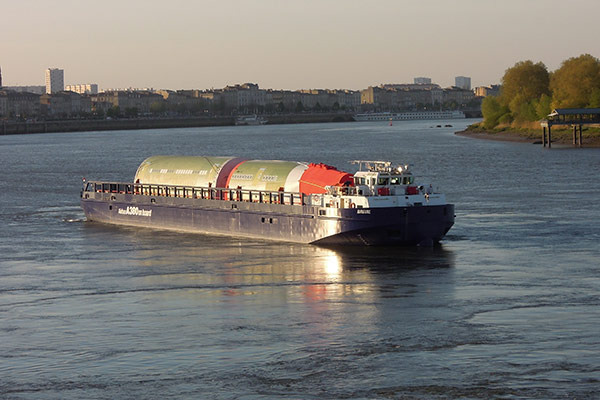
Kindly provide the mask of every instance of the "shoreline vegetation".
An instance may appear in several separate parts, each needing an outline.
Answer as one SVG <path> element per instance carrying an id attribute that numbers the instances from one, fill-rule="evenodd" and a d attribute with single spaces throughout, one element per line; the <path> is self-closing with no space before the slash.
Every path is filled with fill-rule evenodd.
<path id="1" fill-rule="evenodd" d="M 461 136 L 479 139 L 528 143 L 541 145 L 542 141 L 542 129 L 539 122 L 534 123 L 530 123 L 518 128 L 510 125 L 500 125 L 492 129 L 486 129 L 482 122 L 471 125 L 462 131 L 455 132 L 456 135 Z M 583 143 L 582 147 L 591 147 L 600 148 L 600 125 L 592 125 L 583 128 L 582 138 Z M 554 127 L 552 130 L 552 144 L 572 145 L 572 130 L 567 127 Z"/>
<path id="2" fill-rule="evenodd" d="M 562 108 L 581 109 L 600 108 L 600 60 L 589 54 L 583 54 L 578 57 L 573 57 L 563 61 L 560 67 L 554 71 L 549 71 L 542 62 L 535 63 L 530 60 L 517 62 L 514 66 L 506 70 L 502 79 L 499 96 L 489 96 L 483 99 L 481 106 L 483 121 L 471 125 L 465 130 L 455 134 L 483 139 L 504 140 L 541 144 L 543 132 L 540 122 L 548 117 L 552 110 Z M 584 125 L 582 132 L 582 147 L 600 147 L 600 125 Z M 565 125 L 552 127 L 552 143 L 563 145 L 573 145 L 573 134 L 572 127 Z"/>
<path id="3" fill-rule="evenodd" d="M 507 69 L 501 81 L 500 95 L 485 97 L 482 102 L 483 122 L 471 125 L 459 135 L 489 139 L 541 143 L 543 133 L 540 121 L 546 119 L 554 109 L 593 109 L 600 108 L 600 60 L 589 54 L 584 54 L 563 61 L 557 70 L 550 72 L 542 62 L 535 63 L 530 60 L 517 62 L 513 67 Z M 582 133 L 582 147 L 600 147 L 600 125 L 584 125 Z M 573 145 L 573 131 L 569 125 L 552 127 L 552 143 Z"/>

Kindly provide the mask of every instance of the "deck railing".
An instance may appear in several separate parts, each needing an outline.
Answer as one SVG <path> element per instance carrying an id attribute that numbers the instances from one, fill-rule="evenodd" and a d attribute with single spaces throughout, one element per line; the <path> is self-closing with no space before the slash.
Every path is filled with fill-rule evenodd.
<path id="1" fill-rule="evenodd" d="M 292 205 L 306 205 L 311 203 L 310 196 L 302 193 L 277 191 L 270 191 L 228 188 L 196 187 L 169 185 L 145 184 L 110 182 L 87 181 L 84 185 L 84 192 L 111 193 L 164 197 L 219 200 Z"/>

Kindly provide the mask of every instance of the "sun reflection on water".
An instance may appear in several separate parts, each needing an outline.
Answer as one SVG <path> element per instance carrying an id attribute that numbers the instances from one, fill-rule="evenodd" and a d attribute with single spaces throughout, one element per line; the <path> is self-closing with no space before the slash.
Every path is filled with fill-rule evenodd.
<path id="1" fill-rule="evenodd" d="M 341 279 L 342 271 L 342 265 L 341 260 L 338 254 L 337 254 L 332 251 L 328 251 L 330 252 L 323 257 L 323 266 L 326 277 L 328 281 L 338 281 Z"/>

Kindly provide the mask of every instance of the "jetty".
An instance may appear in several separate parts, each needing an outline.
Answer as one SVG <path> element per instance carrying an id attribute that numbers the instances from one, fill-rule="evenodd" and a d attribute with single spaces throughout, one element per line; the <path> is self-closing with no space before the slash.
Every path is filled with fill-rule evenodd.
<path id="1" fill-rule="evenodd" d="M 551 147 L 552 140 L 551 131 L 552 126 L 557 125 L 571 125 L 573 134 L 572 138 L 574 146 L 582 147 L 583 143 L 582 126 L 592 124 L 600 124 L 600 108 L 561 108 L 559 109 L 555 109 L 543 120 L 540 123 L 543 130 L 542 137 L 542 141 L 543 147 Z"/>

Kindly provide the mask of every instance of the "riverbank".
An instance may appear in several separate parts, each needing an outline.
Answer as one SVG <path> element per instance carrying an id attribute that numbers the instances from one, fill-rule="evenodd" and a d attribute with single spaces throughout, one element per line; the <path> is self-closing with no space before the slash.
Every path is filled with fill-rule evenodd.
<path id="1" fill-rule="evenodd" d="M 226 126 L 235 125 L 235 117 L 193 117 L 189 118 L 145 118 L 123 119 L 69 120 L 35 121 L 1 121 L 0 126 L 0 135 L 43 133 L 123 130 L 154 129 L 181 128 L 199 127 Z M 345 122 L 354 121 L 351 113 L 316 113 L 314 114 L 282 114 L 265 116 L 269 124 L 316 123 L 323 122 Z"/>
<path id="2" fill-rule="evenodd" d="M 532 130 L 512 130 L 509 128 L 505 128 L 495 131 L 487 131 L 472 124 L 467 130 L 455 132 L 456 135 L 478 139 L 489 140 L 518 142 L 536 144 L 542 145 L 542 128 L 540 127 L 538 131 Z M 583 128 L 583 147 L 589 147 L 600 148 L 600 129 L 597 127 Z M 552 129 L 552 144 L 572 145 L 572 131 L 569 129 Z"/>

